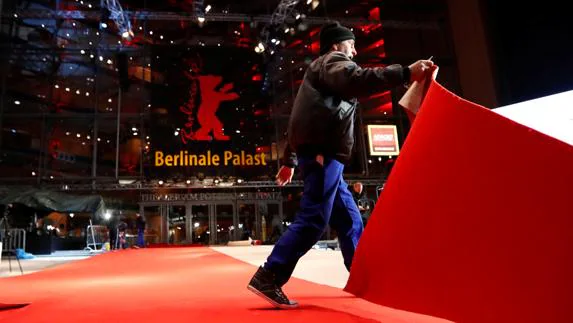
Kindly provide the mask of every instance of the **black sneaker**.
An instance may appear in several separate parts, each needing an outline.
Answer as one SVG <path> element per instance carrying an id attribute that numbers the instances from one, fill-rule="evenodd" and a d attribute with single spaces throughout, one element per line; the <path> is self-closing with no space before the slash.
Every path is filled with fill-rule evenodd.
<path id="1" fill-rule="evenodd" d="M 247 288 L 253 292 L 271 303 L 275 307 L 283 309 L 290 309 L 298 307 L 298 302 L 289 300 L 280 287 L 275 283 L 274 274 L 266 270 L 262 267 L 260 267 L 251 280 Z"/>

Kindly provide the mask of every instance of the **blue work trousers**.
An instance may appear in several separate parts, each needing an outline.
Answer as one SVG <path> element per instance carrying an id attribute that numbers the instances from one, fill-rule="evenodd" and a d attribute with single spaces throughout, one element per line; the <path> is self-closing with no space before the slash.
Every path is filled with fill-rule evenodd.
<path id="1" fill-rule="evenodd" d="M 320 165 L 314 158 L 299 157 L 298 166 L 304 180 L 304 190 L 300 204 L 300 209 L 297 213 L 293 222 L 275 245 L 273 250 L 263 267 L 276 274 L 276 283 L 280 286 L 284 285 L 290 278 L 299 259 L 318 242 L 328 225 L 336 230 L 345 265 L 349 271 L 355 250 L 363 230 L 363 224 L 361 216 L 346 183 L 343 178 L 344 165 L 335 159 L 325 158 L 324 165 Z"/>

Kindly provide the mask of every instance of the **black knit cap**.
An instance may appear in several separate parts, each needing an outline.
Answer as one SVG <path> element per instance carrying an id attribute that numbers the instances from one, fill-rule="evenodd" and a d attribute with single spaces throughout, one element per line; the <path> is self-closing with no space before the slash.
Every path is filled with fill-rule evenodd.
<path id="1" fill-rule="evenodd" d="M 343 26 L 338 22 L 333 22 L 325 25 L 321 28 L 320 35 L 320 54 L 323 55 L 327 53 L 333 45 L 346 40 L 355 40 L 355 36 L 351 30 Z"/>

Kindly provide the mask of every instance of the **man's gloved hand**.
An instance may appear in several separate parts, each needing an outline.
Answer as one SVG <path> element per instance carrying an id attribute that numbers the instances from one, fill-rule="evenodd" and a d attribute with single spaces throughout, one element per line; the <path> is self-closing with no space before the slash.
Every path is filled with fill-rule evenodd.
<path id="1" fill-rule="evenodd" d="M 414 63 L 410 65 L 409 64 L 410 74 L 410 83 L 416 81 L 421 81 L 428 75 L 432 73 L 435 67 L 434 63 L 430 60 L 419 60 Z"/>

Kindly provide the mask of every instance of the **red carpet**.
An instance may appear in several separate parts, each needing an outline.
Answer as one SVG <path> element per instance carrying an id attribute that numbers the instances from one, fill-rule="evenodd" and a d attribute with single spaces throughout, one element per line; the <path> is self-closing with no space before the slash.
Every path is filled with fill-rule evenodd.
<path id="1" fill-rule="evenodd" d="M 247 284 L 256 267 L 206 248 L 178 248 L 160 249 L 148 249 L 128 250 L 96 256 L 29 275 L 0 279 L 0 303 L 31 303 L 27 306 L 19 309 L 0 311 L 0 322 L 80 322 L 84 323 L 117 322 L 247 322 L 251 323 L 264 322 L 369 322 L 396 323 L 415 322 L 434 323 L 446 321 L 377 305 L 355 297 L 338 289 L 294 279 L 286 285 L 285 292 L 302 304 L 300 310 L 273 310 L 269 304 L 246 289 Z"/>
<path id="2" fill-rule="evenodd" d="M 359 244 L 346 290 L 379 304 L 467 323 L 532 322 L 573 322 L 573 147 L 567 144 L 515 123 L 488 110 L 459 98 L 434 82 L 431 86 L 423 105 Z"/>

